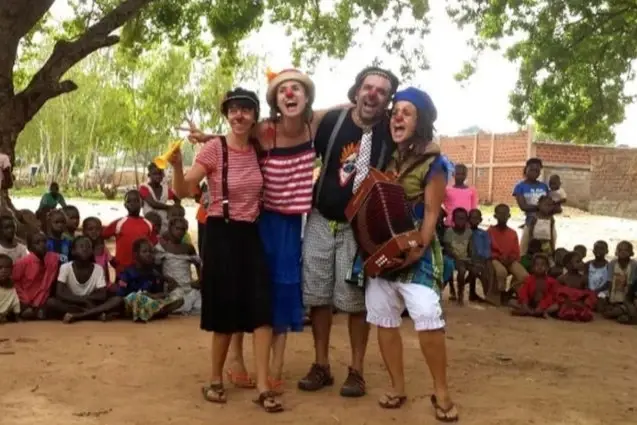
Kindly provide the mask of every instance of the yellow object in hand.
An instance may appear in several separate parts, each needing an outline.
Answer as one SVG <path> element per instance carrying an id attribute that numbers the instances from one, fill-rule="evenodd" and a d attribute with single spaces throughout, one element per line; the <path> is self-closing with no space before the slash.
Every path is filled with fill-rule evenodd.
<path id="1" fill-rule="evenodd" d="M 175 152 L 181 148 L 183 141 L 179 140 L 180 141 L 173 142 L 170 146 L 166 152 L 161 155 L 156 157 L 153 162 L 158 168 L 163 170 L 167 168 L 169 159 Z"/>

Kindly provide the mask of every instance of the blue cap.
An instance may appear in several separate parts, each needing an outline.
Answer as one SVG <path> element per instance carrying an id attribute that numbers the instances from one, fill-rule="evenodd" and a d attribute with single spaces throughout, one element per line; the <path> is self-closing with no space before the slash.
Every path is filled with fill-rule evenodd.
<path id="1" fill-rule="evenodd" d="M 401 101 L 406 101 L 412 103 L 416 108 L 419 113 L 419 117 L 425 115 L 432 124 L 437 118 L 437 111 L 430 96 L 425 92 L 414 87 L 409 87 L 395 93 L 393 100 L 394 103 Z"/>

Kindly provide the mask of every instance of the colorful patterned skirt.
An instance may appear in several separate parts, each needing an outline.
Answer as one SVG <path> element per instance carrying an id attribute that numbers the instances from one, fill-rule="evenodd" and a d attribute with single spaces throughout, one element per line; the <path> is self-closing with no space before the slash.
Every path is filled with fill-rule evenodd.
<path id="1" fill-rule="evenodd" d="M 127 316 L 131 316 L 134 321 L 139 321 L 148 322 L 156 315 L 161 312 L 164 306 L 170 302 L 170 300 L 161 300 L 150 297 L 147 293 L 141 292 L 131 293 L 124 298 L 126 311 Z"/>

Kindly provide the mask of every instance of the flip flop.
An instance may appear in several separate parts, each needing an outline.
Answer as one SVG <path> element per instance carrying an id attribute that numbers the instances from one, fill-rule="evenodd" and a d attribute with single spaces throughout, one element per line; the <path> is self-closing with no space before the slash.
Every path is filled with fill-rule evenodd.
<path id="1" fill-rule="evenodd" d="M 278 396 L 279 396 L 283 395 L 285 383 L 284 380 L 278 380 L 270 377 L 268 380 L 271 391 Z"/>
<path id="2" fill-rule="evenodd" d="M 401 408 L 406 401 L 407 401 L 407 397 L 403 395 L 403 396 L 394 395 L 385 393 L 378 402 L 380 406 L 384 409 L 396 409 Z"/>
<path id="3" fill-rule="evenodd" d="M 460 419 L 457 412 L 455 412 L 455 415 L 449 416 L 452 411 L 455 410 L 455 406 L 453 403 L 446 409 L 442 408 L 438 403 L 438 401 L 435 395 L 431 395 L 430 399 L 431 403 L 435 410 L 435 416 L 438 421 L 448 423 L 456 422 Z"/>
<path id="4" fill-rule="evenodd" d="M 235 387 L 245 389 L 252 389 L 256 388 L 256 382 L 246 373 L 237 373 L 230 369 L 226 370 L 226 376 L 229 382 L 233 384 Z"/>

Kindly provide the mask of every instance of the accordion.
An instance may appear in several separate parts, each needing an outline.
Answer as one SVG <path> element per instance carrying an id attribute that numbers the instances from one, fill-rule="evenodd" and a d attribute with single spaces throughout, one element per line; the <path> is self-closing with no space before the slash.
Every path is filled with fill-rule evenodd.
<path id="1" fill-rule="evenodd" d="M 345 214 L 352 228 L 363 262 L 363 269 L 368 276 L 375 277 L 387 272 L 399 270 L 412 264 L 420 259 L 421 235 L 414 222 L 411 207 L 406 198 L 404 188 L 397 182 L 378 170 L 371 168 L 368 175 L 350 201 L 346 209 Z"/>

